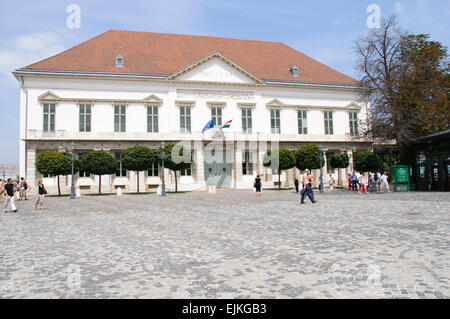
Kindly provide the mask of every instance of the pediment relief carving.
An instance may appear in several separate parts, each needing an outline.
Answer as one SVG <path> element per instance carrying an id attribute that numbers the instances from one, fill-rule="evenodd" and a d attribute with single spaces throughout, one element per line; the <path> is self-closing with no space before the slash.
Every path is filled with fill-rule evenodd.
<path id="1" fill-rule="evenodd" d="M 256 84 L 262 85 L 264 82 L 249 72 L 227 58 L 218 52 L 215 52 L 192 64 L 187 66 L 168 77 L 167 80 L 202 82 L 229 83 Z"/>

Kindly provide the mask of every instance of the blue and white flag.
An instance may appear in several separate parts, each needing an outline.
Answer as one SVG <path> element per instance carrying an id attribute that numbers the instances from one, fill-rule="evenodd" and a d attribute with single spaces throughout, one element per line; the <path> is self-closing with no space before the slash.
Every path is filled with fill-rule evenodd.
<path id="1" fill-rule="evenodd" d="M 207 123 L 203 129 L 202 132 L 203 133 L 208 130 L 214 127 L 213 120 L 211 120 L 208 122 Z"/>

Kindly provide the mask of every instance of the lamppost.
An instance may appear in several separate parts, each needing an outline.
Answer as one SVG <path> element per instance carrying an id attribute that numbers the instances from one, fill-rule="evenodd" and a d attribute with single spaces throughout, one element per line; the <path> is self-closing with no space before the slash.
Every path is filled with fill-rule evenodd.
<path id="1" fill-rule="evenodd" d="M 71 183 L 71 193 L 70 197 L 71 199 L 75 199 L 74 184 L 74 156 L 75 144 L 73 140 L 71 143 L 71 151 L 72 157 L 71 155 L 72 165 L 71 169 L 72 174 Z"/>
<path id="2" fill-rule="evenodd" d="M 323 187 L 323 177 L 322 160 L 322 152 L 323 148 L 322 145 L 319 145 L 319 149 L 320 153 L 319 155 L 320 159 L 320 193 L 322 193 L 324 192 Z"/>
<path id="3" fill-rule="evenodd" d="M 161 152 L 162 168 L 161 175 L 162 179 L 162 183 L 161 196 L 166 196 L 165 186 L 164 169 L 164 161 L 165 157 L 164 150 L 165 145 L 163 140 L 161 143 Z"/>

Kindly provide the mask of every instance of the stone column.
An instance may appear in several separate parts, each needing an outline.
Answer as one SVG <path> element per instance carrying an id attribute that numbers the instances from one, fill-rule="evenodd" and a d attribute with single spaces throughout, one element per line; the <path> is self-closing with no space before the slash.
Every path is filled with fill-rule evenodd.
<path id="1" fill-rule="evenodd" d="M 128 171 L 129 173 L 129 178 L 128 176 L 129 182 L 129 192 L 133 192 L 133 193 L 137 191 L 137 185 L 136 176 L 136 172 L 134 171 Z M 102 183 L 103 185 L 103 181 L 102 179 Z"/>
<path id="2" fill-rule="evenodd" d="M 244 149 L 240 148 L 241 147 L 237 147 L 235 148 L 234 157 L 234 165 L 232 165 L 234 170 L 234 174 L 233 175 L 235 179 L 235 188 L 239 188 L 239 184 L 242 182 L 243 176 L 243 164 L 242 166 L 243 159 L 243 155 Z"/>
<path id="3" fill-rule="evenodd" d="M 31 188 L 30 193 L 36 194 L 37 192 L 37 182 L 36 177 L 37 171 L 35 166 L 37 154 L 36 153 L 36 149 L 28 149 L 26 150 L 27 154 L 27 170 L 26 174 L 27 182 L 30 186 Z"/>
<path id="4" fill-rule="evenodd" d="M 349 169 L 345 168 L 340 168 L 338 172 L 339 172 L 341 180 L 339 184 L 340 187 L 342 187 L 346 188 L 348 186 L 347 179 L 348 181 L 347 170 Z M 341 150 L 341 153 L 345 153 L 347 151 L 345 150 Z"/>
<path id="5" fill-rule="evenodd" d="M 319 181 L 320 173 L 320 169 L 314 169 L 316 170 L 312 170 L 312 172 L 310 173 L 312 173 L 314 178 L 314 182 L 315 186 L 319 187 Z"/>
<path id="6" fill-rule="evenodd" d="M 350 150 L 347 150 L 347 152 L 349 156 L 349 169 L 348 167 L 349 171 L 348 174 L 352 174 L 354 169 L 353 166 L 353 160 L 354 152 L 351 148 Z"/>
<path id="7" fill-rule="evenodd" d="M 256 175 L 260 175 L 264 174 L 264 168 L 263 164 L 265 152 L 261 151 L 258 151 L 257 154 L 256 172 Z"/>
<path id="8" fill-rule="evenodd" d="M 195 156 L 196 174 L 195 179 L 196 177 L 196 183 L 200 185 L 202 187 L 206 185 L 204 173 L 204 156 L 203 149 L 201 145 L 197 145 L 195 148 Z"/>

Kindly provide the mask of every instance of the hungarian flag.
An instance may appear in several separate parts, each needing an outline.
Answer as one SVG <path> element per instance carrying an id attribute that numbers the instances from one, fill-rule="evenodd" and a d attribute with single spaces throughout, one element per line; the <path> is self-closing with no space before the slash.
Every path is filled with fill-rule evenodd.
<path id="1" fill-rule="evenodd" d="M 220 131 L 221 130 L 224 128 L 230 128 L 232 121 L 233 120 L 231 120 L 227 122 L 220 127 Z"/>

